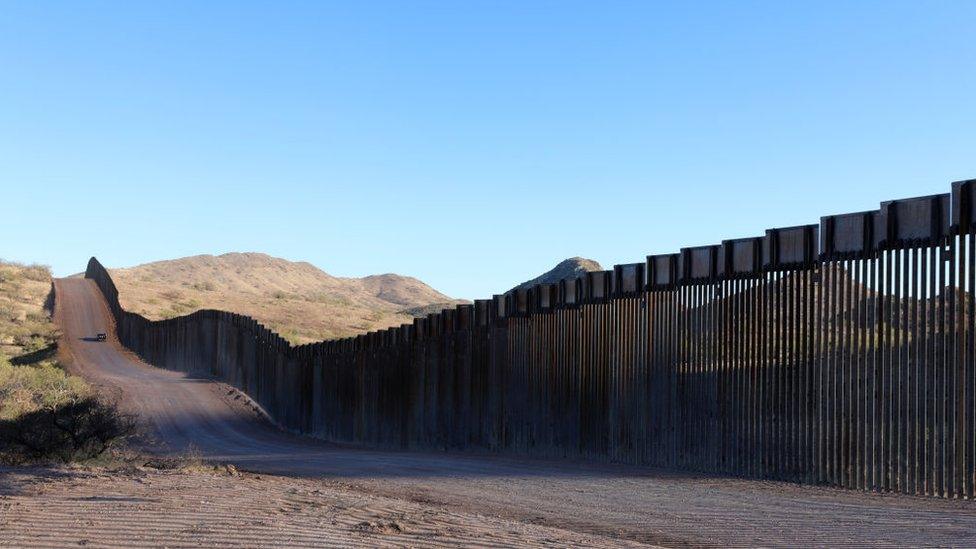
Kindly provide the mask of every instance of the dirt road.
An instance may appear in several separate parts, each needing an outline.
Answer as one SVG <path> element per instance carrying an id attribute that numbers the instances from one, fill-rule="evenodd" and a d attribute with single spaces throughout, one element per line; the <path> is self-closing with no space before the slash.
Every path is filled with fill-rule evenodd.
<path id="1" fill-rule="evenodd" d="M 193 446 L 206 458 L 232 463 L 243 470 L 329 480 L 365 494 L 598 536 L 667 546 L 790 545 L 976 545 L 976 505 L 970 502 L 860 493 L 827 488 L 682 474 L 643 468 L 469 455 L 386 452 L 344 448 L 279 432 L 236 401 L 227 386 L 144 365 L 123 350 L 113 338 L 103 344 L 84 339 L 110 328 L 110 316 L 101 296 L 92 282 L 82 279 L 57 280 L 57 319 L 64 333 L 63 342 L 78 374 L 122 392 L 125 404 L 138 412 L 156 431 L 162 451 L 181 452 Z"/>

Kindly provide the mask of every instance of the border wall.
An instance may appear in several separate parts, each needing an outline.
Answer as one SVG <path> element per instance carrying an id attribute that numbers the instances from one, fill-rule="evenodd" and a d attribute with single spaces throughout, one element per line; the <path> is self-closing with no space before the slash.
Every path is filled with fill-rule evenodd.
<path id="1" fill-rule="evenodd" d="M 952 193 L 884 202 L 878 210 L 822 217 L 819 224 L 772 229 L 763 235 L 681 250 L 554 285 L 540 285 L 449 309 L 398 327 L 349 338 L 294 347 L 250 317 L 209 309 L 169 320 L 151 321 L 121 308 L 112 278 L 94 257 L 85 274 L 97 283 L 112 310 L 121 342 L 152 365 L 211 375 L 246 392 L 285 428 L 335 441 L 385 448 L 480 450 L 551 457 L 573 457 L 881 491 L 973 498 L 976 466 L 976 180 L 953 183 Z"/>

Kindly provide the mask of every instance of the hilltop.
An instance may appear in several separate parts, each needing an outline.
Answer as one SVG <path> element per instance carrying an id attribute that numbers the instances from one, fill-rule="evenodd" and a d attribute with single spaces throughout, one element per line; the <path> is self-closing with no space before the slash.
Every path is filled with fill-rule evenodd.
<path id="1" fill-rule="evenodd" d="M 410 312 L 428 309 L 432 304 L 448 307 L 465 301 L 452 299 L 415 278 L 394 274 L 373 275 L 361 278 L 346 278 L 333 276 L 306 262 L 294 262 L 260 253 L 230 253 L 217 256 L 203 255 L 148 263 L 129 268 L 109 269 L 118 288 L 122 305 L 151 319 L 161 319 L 187 314 L 199 309 L 221 309 L 251 316 L 296 344 L 348 336 L 411 322 L 414 317 Z"/>
<path id="2" fill-rule="evenodd" d="M 552 269 L 535 278 L 521 284 L 516 288 L 529 288 L 535 285 L 546 283 L 553 284 L 565 279 L 578 278 L 588 272 L 604 270 L 600 264 L 593 260 L 580 257 L 573 257 L 560 262 Z"/>

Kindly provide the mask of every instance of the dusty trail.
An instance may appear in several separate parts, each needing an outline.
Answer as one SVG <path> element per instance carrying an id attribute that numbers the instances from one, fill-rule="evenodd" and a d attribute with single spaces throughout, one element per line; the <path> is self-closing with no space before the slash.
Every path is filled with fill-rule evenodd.
<path id="1" fill-rule="evenodd" d="M 643 468 L 469 455 L 374 451 L 344 448 L 282 433 L 229 399 L 224 385 L 145 365 L 123 350 L 112 336 L 106 344 L 83 340 L 100 331 L 110 331 L 111 321 L 105 302 L 92 282 L 82 279 L 57 280 L 57 319 L 64 333 L 63 343 L 76 371 L 96 383 L 117 388 L 126 404 L 136 410 L 156 431 L 162 451 L 178 452 L 194 446 L 206 458 L 228 462 L 249 471 L 314 478 L 325 478 L 361 493 L 541 525 L 597 536 L 669 546 L 696 545 L 803 545 L 818 544 L 899 545 L 976 545 L 976 505 L 970 502 L 860 493 L 824 488 L 671 473 Z"/>

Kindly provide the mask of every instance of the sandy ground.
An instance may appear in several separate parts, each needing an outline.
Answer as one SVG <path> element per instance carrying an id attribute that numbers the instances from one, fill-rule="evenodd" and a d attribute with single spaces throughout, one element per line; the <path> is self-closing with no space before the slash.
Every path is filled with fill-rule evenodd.
<path id="1" fill-rule="evenodd" d="M 73 488 L 71 478 L 52 482 L 45 496 L 8 496 L 28 510 L 2 527 L 11 530 L 29 527 L 32 517 L 69 521 L 111 516 L 108 512 L 72 511 L 72 497 L 97 498 L 111 493 L 124 498 L 160 498 L 149 502 L 111 502 L 119 524 L 139 524 L 155 505 L 174 502 L 161 513 L 168 517 L 188 516 L 172 524 L 213 529 L 205 545 L 234 541 L 241 531 L 249 530 L 250 512 L 274 518 L 268 528 L 283 528 L 268 536 L 316 536 L 326 545 L 345 543 L 375 545 L 375 538 L 348 537 L 354 534 L 319 521 L 325 508 L 308 509 L 308 522 L 289 522 L 289 515 L 273 514 L 292 486 L 353 498 L 338 524 L 374 523 L 389 531 L 386 515 L 359 519 L 376 508 L 442 517 L 432 522 L 459 528 L 445 543 L 476 543 L 490 532 L 489 545 L 543 543 L 549 534 L 556 545 L 643 543 L 662 546 L 921 546 L 976 546 L 976 503 L 940 500 L 689 474 L 619 465 L 525 459 L 487 455 L 378 451 L 342 447 L 284 433 L 274 428 L 225 385 L 145 365 L 124 351 L 114 340 L 101 344 L 82 340 L 94 332 L 110 330 L 110 321 L 101 296 L 88 280 L 59 280 L 57 318 L 65 335 L 62 342 L 76 372 L 120 395 L 124 405 L 141 416 L 157 441 L 149 449 L 164 454 L 178 454 L 192 447 L 204 458 L 263 475 L 260 481 L 251 476 L 218 478 L 194 491 L 194 481 L 159 473 L 148 474 L 156 485 L 144 489 L 138 479 L 106 474 L 87 488 Z M 410 545 L 432 545 L 438 541 L 432 538 L 384 538 Z M 91 544 L 112 541 L 110 528 L 92 530 Z M 182 503 L 176 487 L 181 482 L 187 482 L 192 500 Z M 156 538 L 158 545 L 171 538 L 149 528 L 135 531 Z M 281 489 L 266 489 L 268 475 L 281 475 Z M 201 509 L 233 509 L 240 504 L 240 510 L 199 515 Z"/>
<path id="2" fill-rule="evenodd" d="M 252 474 L 202 466 L 173 470 L 139 467 L 111 468 L 21 468 L 0 470 L 0 546 L 62 547 L 71 546 L 106 547 L 362 547 L 451 547 L 458 546 L 503 547 L 575 547 L 620 545 L 619 541 L 569 531 L 455 511 L 432 505 L 367 494 L 340 482 Z"/>

